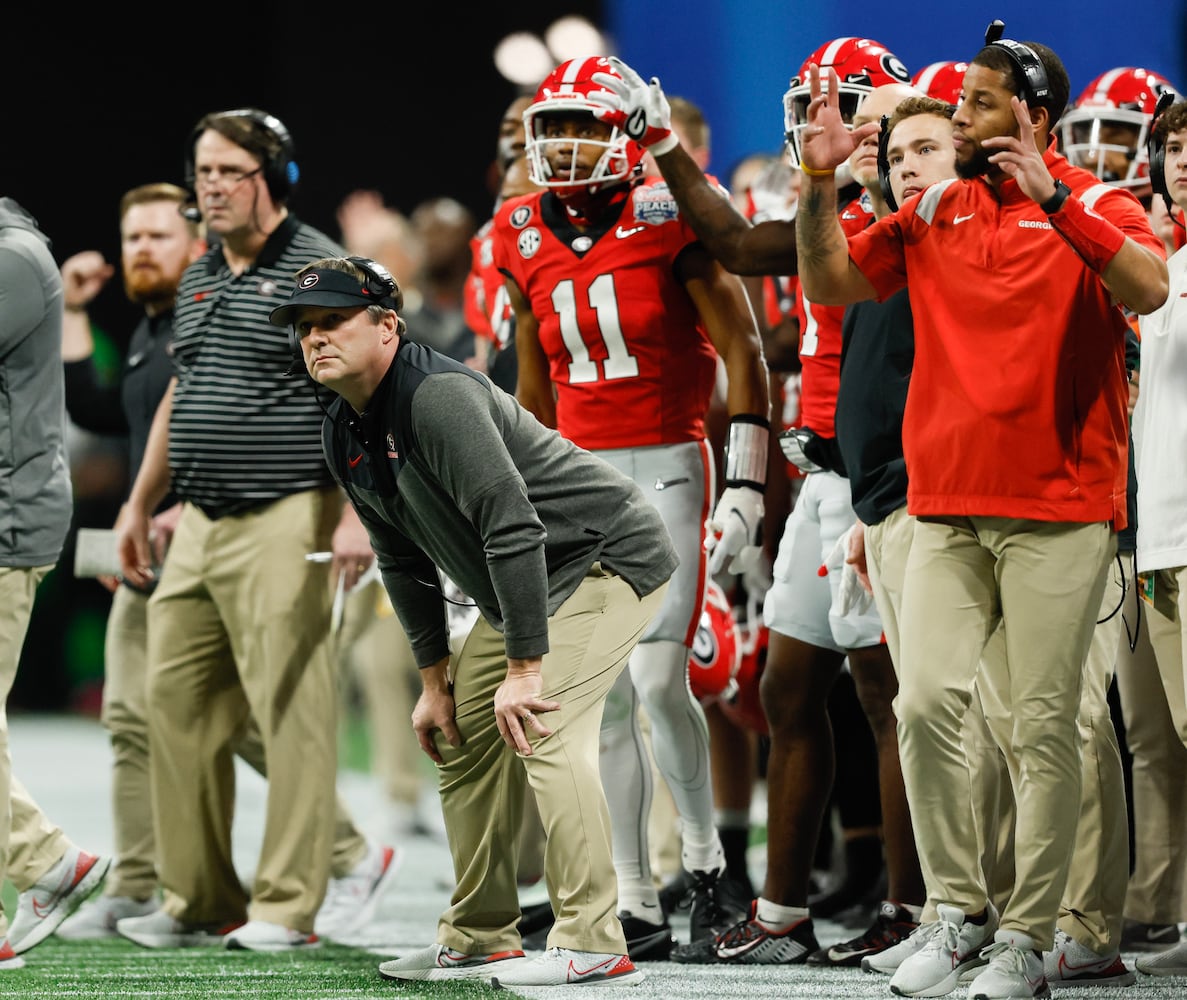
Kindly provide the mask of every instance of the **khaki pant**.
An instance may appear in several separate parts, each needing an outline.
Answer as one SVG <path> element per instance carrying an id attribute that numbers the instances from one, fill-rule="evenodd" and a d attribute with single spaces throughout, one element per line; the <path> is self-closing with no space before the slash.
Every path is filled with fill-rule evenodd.
<path id="1" fill-rule="evenodd" d="M 1119 944 L 1128 877 L 1129 843 L 1123 765 L 1107 698 L 1120 638 L 1123 583 L 1119 564 L 1112 562 L 1084 669 L 1077 725 L 1080 743 L 1082 789 L 1071 863 L 1057 925 L 1083 945 L 1103 956 L 1116 950 Z M 1022 752 L 1013 742 L 1016 733 L 1005 692 L 998 687 L 1010 677 L 1004 630 L 999 628 L 986 647 L 977 685 L 987 721 L 1005 760 L 1012 788 L 1021 785 Z M 1007 861 L 996 870 L 999 878 L 1010 872 L 1011 867 Z M 1013 840 L 1015 853 L 1025 844 L 1016 836 Z M 989 826 L 989 846 L 993 846 L 995 830 Z M 1000 883 L 990 889 L 1008 890 L 1009 886 Z"/>
<path id="2" fill-rule="evenodd" d="M 494 694 L 507 673 L 503 636 L 479 618 L 457 659 L 454 680 L 455 718 L 463 742 L 456 748 L 437 735 L 441 797 L 457 884 L 449 907 L 439 920 L 438 943 L 471 953 L 490 953 L 520 946 L 516 850 L 528 784 L 534 792 L 546 835 L 545 878 L 556 919 L 547 946 L 602 953 L 625 954 L 625 939 L 616 915 L 617 883 L 611 849 L 610 821 L 600 777 L 598 745 L 602 711 L 606 696 L 664 597 L 666 585 L 640 600 L 625 580 L 595 565 L 577 590 L 549 621 L 549 652 L 543 658 L 543 698 L 560 701 L 562 708 L 541 716 L 553 735 L 544 738 L 528 733 L 534 753 L 521 758 L 499 735 L 493 708 Z"/>
<path id="3" fill-rule="evenodd" d="M 1080 808 L 1081 781 L 1077 724 L 1083 670 L 1117 539 L 1107 524 L 1052 523 L 990 517 L 917 520 L 906 570 L 901 620 L 900 690 L 895 702 L 903 770 L 925 881 L 934 898 L 975 914 L 987 904 L 987 893 L 980 862 L 972 781 L 964 740 L 966 718 L 983 650 L 994 631 L 1003 625 L 1009 675 L 994 681 L 1010 712 L 1019 779 L 1013 793 L 1017 810 L 1015 888 L 1002 915 L 1002 928 L 1029 934 L 1040 948 L 1050 948 L 1068 872 Z"/>
<path id="4" fill-rule="evenodd" d="M 6 704 L 14 682 L 38 585 L 53 567 L 44 566 L 32 568 L 0 567 L 0 886 L 8 878 L 19 893 L 28 889 L 73 846 L 58 827 L 45 816 L 19 780 L 12 774 L 8 735 Z M 7 933 L 7 921 L 0 911 L 0 939 Z"/>
<path id="5" fill-rule="evenodd" d="M 1124 915 L 1138 922 L 1161 924 L 1176 923 L 1187 917 L 1187 749 L 1176 731 L 1152 643 L 1149 620 L 1154 611 L 1139 600 L 1137 583 L 1131 580 L 1124 608 L 1126 629 L 1138 639 L 1131 650 L 1128 634 L 1123 630 L 1117 665 L 1116 677 L 1128 748 L 1132 756 L 1132 798 L 1134 818 L 1134 868 L 1129 881 Z M 1174 644 L 1169 644 L 1167 656 L 1174 657 Z"/>
<path id="6" fill-rule="evenodd" d="M 328 550 L 342 505 L 336 490 L 305 491 L 237 516 L 211 520 L 189 503 L 182 512 L 161 579 L 148 604 L 148 715 L 154 825 L 165 911 L 186 922 L 230 922 L 248 917 L 308 932 L 326 891 L 334 829 L 338 687 L 329 638 L 331 592 L 326 565 L 307 562 L 305 553 Z M 234 869 L 230 841 L 235 794 L 232 744 L 251 714 L 259 726 L 268 775 L 265 829 L 249 907 Z"/>
<path id="7" fill-rule="evenodd" d="M 147 596 L 123 585 L 114 593 L 106 628 L 102 720 L 109 734 L 112 750 L 112 803 L 115 855 L 104 889 L 105 895 L 143 900 L 150 898 L 157 888 L 156 857 L 150 776 L 147 693 Z M 331 859 L 331 874 L 337 878 L 351 871 L 363 857 L 368 847 L 341 798 L 337 799 L 336 830 Z M 249 717 L 234 741 L 234 752 L 259 773 L 266 776 L 264 746 L 254 717 Z"/>

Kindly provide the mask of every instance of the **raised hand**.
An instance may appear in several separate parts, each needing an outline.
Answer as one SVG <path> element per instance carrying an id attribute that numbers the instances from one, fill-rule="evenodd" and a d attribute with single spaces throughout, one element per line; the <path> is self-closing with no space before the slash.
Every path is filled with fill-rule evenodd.
<path id="1" fill-rule="evenodd" d="M 670 106 L 657 77 L 652 77 L 649 85 L 627 64 L 612 56 L 608 60 L 615 73 L 595 73 L 592 79 L 606 88 L 606 92 L 594 92 L 589 95 L 591 100 L 604 106 L 605 111 L 595 113 L 596 117 L 618 128 L 655 155 L 662 155 L 678 145 L 678 139 L 672 130 Z"/>
<path id="2" fill-rule="evenodd" d="M 829 173 L 844 163 L 866 137 L 876 134 L 881 126 L 877 121 L 852 128 L 843 120 L 839 106 L 839 81 L 835 69 L 828 67 L 828 91 L 822 91 L 819 67 L 812 63 L 809 67 L 809 102 L 806 115 L 808 125 L 801 137 L 801 166 L 808 175 Z"/>

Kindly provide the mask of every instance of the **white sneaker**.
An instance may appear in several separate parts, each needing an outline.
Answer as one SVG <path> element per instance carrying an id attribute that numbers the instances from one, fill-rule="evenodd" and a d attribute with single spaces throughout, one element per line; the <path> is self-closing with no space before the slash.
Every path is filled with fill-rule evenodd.
<path id="1" fill-rule="evenodd" d="M 1043 960 L 1044 972 L 1051 990 L 1074 986 L 1101 986 L 1118 987 L 1135 985 L 1136 975 L 1125 966 L 1118 949 L 1103 957 L 1077 941 L 1061 929 L 1055 931 L 1054 949 L 1044 954 Z"/>
<path id="2" fill-rule="evenodd" d="M 639 971 L 627 955 L 582 952 L 559 947 L 548 950 L 538 957 L 518 963 L 504 971 L 496 972 L 491 978 L 491 985 L 497 989 L 530 986 L 583 985 L 610 985 L 617 986 L 636 985 L 645 979 L 644 973 Z"/>
<path id="3" fill-rule="evenodd" d="M 117 921 L 116 929 L 120 935 L 144 947 L 153 948 L 170 948 L 222 946 L 227 934 L 243 924 L 233 923 L 224 925 L 212 924 L 188 924 L 170 915 L 161 908 L 143 916 L 123 918 Z"/>
<path id="4" fill-rule="evenodd" d="M 292 929 L 283 925 L 260 920 L 249 920 L 247 923 L 225 935 L 224 942 L 226 948 L 230 950 L 245 950 L 265 952 L 291 951 L 295 949 L 304 950 L 321 947 L 321 942 L 316 933 L 307 933 Z"/>
<path id="5" fill-rule="evenodd" d="M 469 954 L 438 944 L 434 944 L 400 958 L 380 964 L 378 968 L 381 976 L 386 979 L 410 981 L 435 981 L 488 979 L 520 962 L 526 961 L 522 950 L 510 950 L 489 954 Z"/>
<path id="6" fill-rule="evenodd" d="M 14 952 L 8 940 L 6 939 L 0 939 L 0 970 L 17 969 L 25 967 L 25 960 Z"/>
<path id="7" fill-rule="evenodd" d="M 922 949 L 929 941 L 938 923 L 933 921 L 920 925 L 906 938 L 881 952 L 862 958 L 861 965 L 862 971 L 892 976 L 905 959 Z"/>
<path id="8" fill-rule="evenodd" d="M 8 941 L 16 955 L 26 952 L 52 934 L 87 898 L 101 883 L 111 863 L 111 859 L 90 854 L 72 846 L 30 889 L 20 894 L 15 918 L 9 928 Z"/>
<path id="9" fill-rule="evenodd" d="M 983 951 L 983 957 L 988 958 L 988 966 L 970 983 L 968 997 L 972 1000 L 1010 1000 L 1051 996 L 1042 961 L 1036 953 L 1034 938 L 1021 932 L 998 929 L 994 936 L 994 943 Z"/>
<path id="10" fill-rule="evenodd" d="M 1136 968 L 1146 975 L 1162 977 L 1173 976 L 1187 976 L 1187 941 L 1182 941 L 1168 949 L 1156 953 L 1141 955 L 1136 960 Z"/>
<path id="11" fill-rule="evenodd" d="M 340 942 L 363 927 L 373 919 L 379 904 L 388 890 L 393 886 L 405 854 L 400 848 L 372 845 L 361 862 L 347 875 L 329 880 L 324 900 L 315 918 L 314 931 L 318 936 Z"/>
<path id="12" fill-rule="evenodd" d="M 116 927 L 117 921 L 126 917 L 138 917 L 154 912 L 160 904 L 154 899 L 141 901 L 126 897 L 101 895 L 83 904 L 78 911 L 64 921 L 57 929 L 56 936 L 66 940 L 93 940 L 119 937 Z"/>
<path id="13" fill-rule="evenodd" d="M 936 997 L 946 995 L 956 988 L 963 973 L 986 963 L 979 951 L 991 942 L 998 923 L 998 915 L 992 904 L 988 905 L 986 922 L 981 925 L 969 923 L 963 910 L 946 904 L 939 904 L 937 910 L 939 918 L 930 937 L 921 949 L 904 959 L 892 976 L 890 983 L 891 992 L 900 996 Z"/>

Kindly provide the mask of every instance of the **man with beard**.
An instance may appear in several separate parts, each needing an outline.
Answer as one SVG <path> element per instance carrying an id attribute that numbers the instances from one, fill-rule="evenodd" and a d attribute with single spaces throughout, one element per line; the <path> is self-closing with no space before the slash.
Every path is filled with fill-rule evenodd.
<path id="1" fill-rule="evenodd" d="M 908 512 L 918 518 L 903 585 L 898 713 L 902 763 L 923 869 L 940 918 L 929 942 L 897 968 L 890 987 L 899 996 L 938 995 L 988 958 L 968 995 L 988 998 L 1048 995 L 1040 950 L 1050 949 L 1075 840 L 1081 779 L 1076 722 L 1083 668 L 1126 509 L 1125 321 L 1116 301 L 1143 315 L 1164 302 L 1168 288 L 1165 258 L 1137 200 L 1071 165 L 1056 152 L 1051 130 L 1067 102 L 1068 76 L 1057 56 L 1043 45 L 1000 40 L 992 33 L 967 70 L 953 124 L 958 180 L 937 183 L 902 209 L 850 239 L 836 226 L 832 172 L 874 126 L 847 131 L 837 110 L 834 78 L 824 92 L 814 67 L 797 231 L 801 283 L 811 299 L 836 303 L 886 298 L 906 284 L 915 318 L 916 354 L 902 438 L 909 475 Z M 1015 888 L 998 919 L 981 876 L 961 726 L 986 640 L 1000 624 L 1004 631 L 1009 675 L 993 680 L 1013 721 L 1011 744 L 1021 764 L 1012 776 L 1017 811 Z"/>
<path id="2" fill-rule="evenodd" d="M 121 267 L 126 298 L 144 308 L 144 315 L 131 336 L 118 386 L 101 384 L 93 360 L 94 344 L 87 309 L 116 271 L 97 250 L 82 251 L 62 262 L 61 271 L 64 289 L 63 349 L 67 410 L 72 420 L 87 431 L 128 436 L 130 477 L 134 479 L 141 464 L 152 420 L 171 378 L 174 305 L 183 271 L 207 248 L 198 221 L 182 212 L 191 199 L 186 189 L 167 183 L 148 183 L 127 191 L 120 202 Z M 113 594 L 105 635 L 102 719 L 112 742 L 112 808 L 116 854 L 102 894 L 85 904 L 56 930 L 59 937 L 76 940 L 116 937 L 118 919 L 143 916 L 157 909 L 157 880 L 150 785 L 146 691 L 148 594 L 153 590 L 113 576 L 99 579 Z M 366 842 L 339 799 L 327 898 L 317 916 L 318 933 L 338 939 L 366 921 L 373 905 L 394 879 L 399 859 L 390 848 Z M 161 564 L 182 508 L 172 491 L 157 506 L 152 525 L 155 562 Z M 235 740 L 235 752 L 260 773 L 266 772 L 259 727 L 251 719 Z"/>

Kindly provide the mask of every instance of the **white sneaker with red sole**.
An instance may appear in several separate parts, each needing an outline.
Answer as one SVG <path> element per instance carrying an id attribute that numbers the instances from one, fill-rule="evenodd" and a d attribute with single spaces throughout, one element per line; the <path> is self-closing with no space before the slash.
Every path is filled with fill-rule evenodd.
<path id="1" fill-rule="evenodd" d="M 111 859 L 90 854 L 72 846 L 59 861 L 53 866 L 29 889 L 19 895 L 16 914 L 9 928 L 8 942 L 16 954 L 24 953 L 47 938 L 73 913 L 102 882 L 111 864 Z"/>

